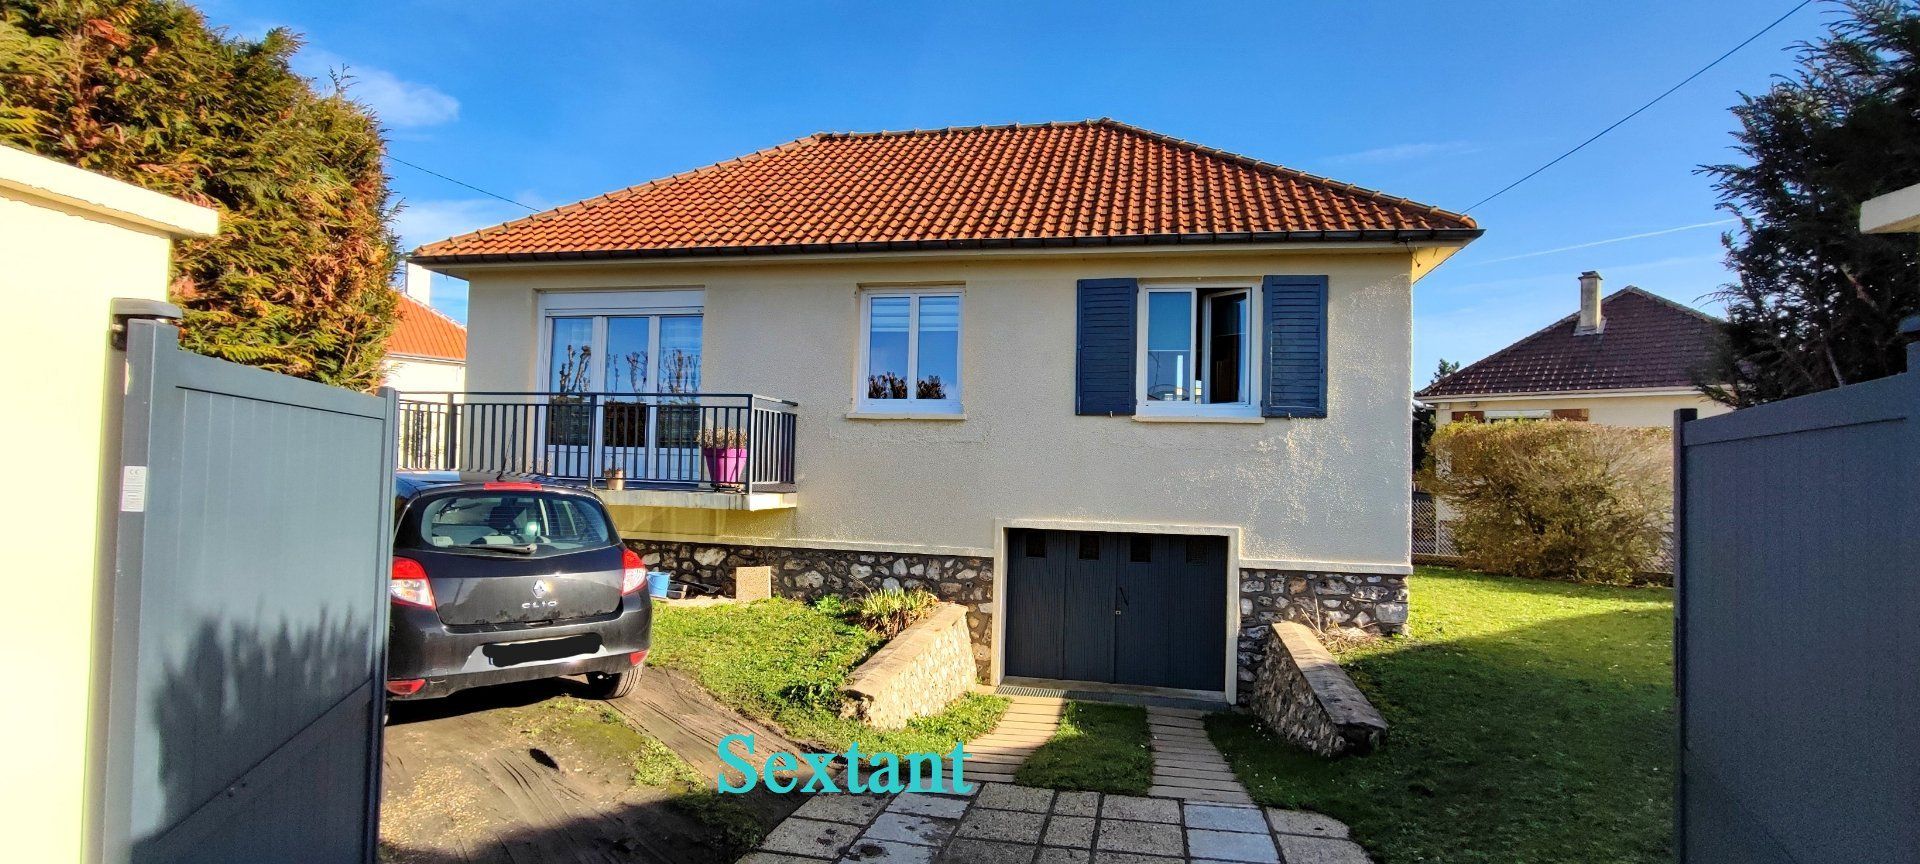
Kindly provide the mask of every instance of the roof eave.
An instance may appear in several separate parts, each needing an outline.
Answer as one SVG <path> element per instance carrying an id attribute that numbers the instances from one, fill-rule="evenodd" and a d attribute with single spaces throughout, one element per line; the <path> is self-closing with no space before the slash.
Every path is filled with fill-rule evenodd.
<path id="1" fill-rule="evenodd" d="M 1381 230 L 1253 232 L 1070 237 L 953 239 L 741 246 L 675 247 L 671 248 L 465 254 L 425 254 L 416 249 L 408 260 L 423 265 L 447 265 L 573 261 L 735 257 L 742 256 L 829 254 L 1023 248 L 1080 248 L 1089 247 L 1334 242 L 1469 242 L 1483 235 L 1481 228 L 1385 229 Z"/>

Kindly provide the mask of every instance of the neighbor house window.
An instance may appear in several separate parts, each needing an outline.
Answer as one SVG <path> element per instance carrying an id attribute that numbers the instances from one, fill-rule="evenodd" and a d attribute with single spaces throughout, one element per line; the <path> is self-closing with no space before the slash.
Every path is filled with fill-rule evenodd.
<path id="1" fill-rule="evenodd" d="M 1250 414 L 1255 411 L 1251 331 L 1254 290 L 1246 286 L 1151 288 L 1144 291 L 1139 366 L 1141 411 L 1147 413 Z"/>
<path id="2" fill-rule="evenodd" d="M 961 409 L 959 362 L 961 296 L 952 292 L 876 292 L 864 296 L 862 362 L 864 377 L 859 403 L 863 410 L 891 412 L 959 413 Z"/>

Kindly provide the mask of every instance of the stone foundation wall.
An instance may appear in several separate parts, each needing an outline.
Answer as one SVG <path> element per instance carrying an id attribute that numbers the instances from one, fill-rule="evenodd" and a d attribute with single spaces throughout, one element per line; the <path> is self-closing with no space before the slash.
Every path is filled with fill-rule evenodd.
<path id="1" fill-rule="evenodd" d="M 1240 632 L 1238 636 L 1238 665 L 1240 704 L 1247 705 L 1256 674 L 1269 647 L 1273 624 L 1293 621 L 1316 631 L 1355 628 L 1374 634 L 1398 633 L 1407 618 L 1408 589 L 1405 576 L 1289 571 L 1242 568 L 1240 590 Z"/>
<path id="2" fill-rule="evenodd" d="M 944 603 L 906 629 L 853 671 L 843 689 L 843 716 L 861 720 L 878 729 L 901 729 L 913 718 L 936 714 L 967 693 L 978 677 L 964 606 Z"/>
<path id="3" fill-rule="evenodd" d="M 1283 739 L 1319 755 L 1329 757 L 1370 752 L 1385 742 L 1387 727 L 1383 718 L 1352 682 L 1308 627 L 1292 621 L 1270 625 L 1270 647 L 1256 668 L 1254 685 L 1246 691 L 1248 706 Z"/>
<path id="4" fill-rule="evenodd" d="M 924 589 L 945 601 L 967 607 L 966 619 L 977 675 L 984 676 L 991 663 L 993 597 L 992 559 L 987 557 L 931 555 L 789 547 L 717 544 L 627 539 L 625 544 L 640 554 L 648 569 L 665 569 L 677 579 L 713 586 L 732 597 L 735 568 L 743 566 L 771 567 L 773 595 L 806 601 L 830 594 L 852 597 L 883 588 Z"/>

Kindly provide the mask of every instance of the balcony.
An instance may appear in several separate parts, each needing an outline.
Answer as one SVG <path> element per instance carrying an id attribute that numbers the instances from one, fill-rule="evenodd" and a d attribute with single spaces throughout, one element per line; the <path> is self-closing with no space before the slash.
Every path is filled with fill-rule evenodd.
<path id="1" fill-rule="evenodd" d="M 748 394 L 487 392 L 400 393 L 397 465 L 400 470 L 541 475 L 555 481 L 593 488 L 611 505 L 739 510 L 783 509 L 797 506 L 794 461 L 796 402 Z"/>

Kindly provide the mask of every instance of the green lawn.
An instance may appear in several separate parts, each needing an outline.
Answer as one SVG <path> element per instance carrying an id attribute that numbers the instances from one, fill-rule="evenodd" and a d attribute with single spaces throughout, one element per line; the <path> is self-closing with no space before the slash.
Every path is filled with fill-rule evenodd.
<path id="1" fill-rule="evenodd" d="M 839 750 L 856 741 L 868 752 L 949 752 L 957 741 L 974 738 L 990 730 L 1005 710 L 1007 699 L 970 693 L 940 714 L 913 720 L 905 730 L 882 731 L 839 717 L 840 688 L 852 670 L 884 641 L 865 629 L 793 600 L 771 599 L 751 603 L 693 607 L 656 606 L 651 662 L 689 673 L 721 701 L 750 716 L 774 722 L 795 739 Z"/>
<path id="2" fill-rule="evenodd" d="M 1345 821 L 1383 864 L 1499 861 L 1580 864 L 1667 864 L 1671 859 L 1674 738 L 1670 590 L 1602 587 L 1532 581 L 1422 566 L 1411 580 L 1412 610 L 1408 635 L 1344 651 L 1340 662 L 1390 722 L 1387 746 L 1368 757 L 1326 761 L 1279 743 L 1254 720 L 1226 713 L 1209 718 L 1208 731 L 1262 804 L 1320 811 Z"/>
<path id="3" fill-rule="evenodd" d="M 1137 706 L 1068 702 L 1058 731 L 1021 766 L 1015 776 L 1019 784 L 1049 788 L 1143 795 L 1151 785 L 1152 757 L 1145 709 Z"/>

